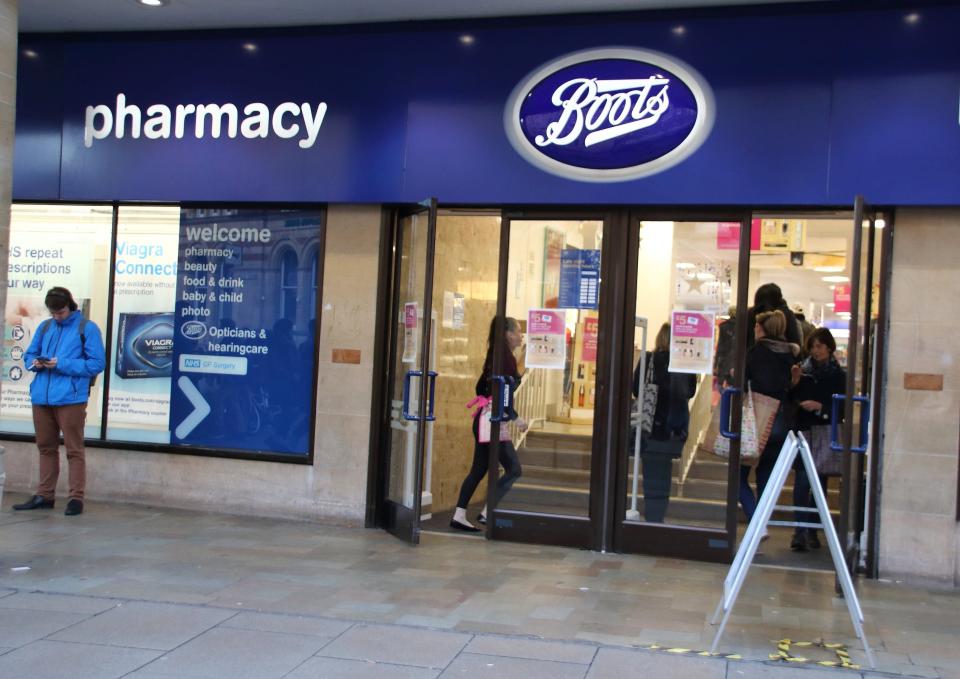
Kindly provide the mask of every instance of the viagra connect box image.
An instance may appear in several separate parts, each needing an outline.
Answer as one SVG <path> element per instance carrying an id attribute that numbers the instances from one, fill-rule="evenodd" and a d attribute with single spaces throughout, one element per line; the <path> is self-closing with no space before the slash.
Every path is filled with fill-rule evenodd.
<path id="1" fill-rule="evenodd" d="M 155 313 L 119 313 L 117 353 L 115 367 L 115 373 L 123 379 L 170 377 L 173 355 L 174 314 L 170 312 L 159 312 Z"/>

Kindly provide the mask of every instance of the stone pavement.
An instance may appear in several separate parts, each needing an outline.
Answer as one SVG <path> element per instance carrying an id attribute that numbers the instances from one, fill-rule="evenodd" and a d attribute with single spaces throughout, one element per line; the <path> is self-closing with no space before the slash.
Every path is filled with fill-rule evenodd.
<path id="1" fill-rule="evenodd" d="M 686 561 L 427 535 L 419 547 L 409 547 L 381 531 L 337 528 L 306 523 L 92 502 L 81 517 L 63 517 L 61 500 L 55 510 L 14 513 L 8 507 L 24 497 L 7 494 L 0 515 L 0 677 L 137 677 L 142 679 L 218 677 L 396 677 L 601 678 L 644 677 L 831 679 L 891 676 L 960 678 L 960 594 L 871 581 L 858 582 L 868 636 L 878 657 L 877 672 L 769 662 L 779 639 L 824 640 L 848 645 L 854 664 L 865 661 L 842 602 L 833 595 L 833 577 L 827 573 L 764 568 L 752 569 L 720 650 L 743 658 L 701 657 L 694 652 L 708 648 L 715 629 L 707 623 L 719 596 L 726 566 Z M 792 647 L 815 660 L 833 657 L 826 650 Z"/>

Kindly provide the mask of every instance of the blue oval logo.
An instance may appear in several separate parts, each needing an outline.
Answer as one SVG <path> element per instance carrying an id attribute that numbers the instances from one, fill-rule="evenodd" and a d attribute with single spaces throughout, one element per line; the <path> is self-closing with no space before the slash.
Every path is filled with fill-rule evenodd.
<path id="1" fill-rule="evenodd" d="M 552 174 L 581 181 L 606 182 L 626 181 L 655 174 L 681 162 L 699 148 L 711 131 L 715 114 L 712 90 L 700 74 L 686 64 L 661 53 L 633 48 L 603 48 L 568 54 L 535 70 L 514 89 L 505 108 L 505 128 L 511 144 L 530 163 Z"/>
<path id="2" fill-rule="evenodd" d="M 188 339 L 193 340 L 198 340 L 203 338 L 207 332 L 207 328 L 205 324 L 199 321 L 188 321 L 182 325 L 180 330 L 182 335 Z"/>

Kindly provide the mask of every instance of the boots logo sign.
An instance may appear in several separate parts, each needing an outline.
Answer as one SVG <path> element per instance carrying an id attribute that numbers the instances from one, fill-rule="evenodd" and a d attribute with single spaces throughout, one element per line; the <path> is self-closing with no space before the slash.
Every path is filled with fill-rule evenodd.
<path id="1" fill-rule="evenodd" d="M 684 63 L 661 53 L 631 48 L 606 48 L 575 52 L 545 64 L 527 76 L 512 92 L 505 109 L 504 122 L 508 139 L 520 155 L 540 169 L 565 178 L 593 182 L 615 182 L 631 180 L 655 174 L 680 163 L 698 149 L 711 132 L 715 111 L 712 91 L 702 76 Z"/>

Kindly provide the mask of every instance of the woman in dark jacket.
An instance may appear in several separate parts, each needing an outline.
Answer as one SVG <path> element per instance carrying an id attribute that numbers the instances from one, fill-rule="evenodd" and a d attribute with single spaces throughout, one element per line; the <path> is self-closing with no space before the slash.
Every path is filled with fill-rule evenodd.
<path id="1" fill-rule="evenodd" d="M 521 378 L 514 352 L 522 343 L 522 335 L 518 321 L 510 316 L 505 319 L 503 337 L 498 340 L 496 336 L 496 317 L 493 317 L 489 330 L 487 350 L 482 372 L 475 386 L 475 395 L 489 397 L 494 396 L 490 379 L 493 374 L 494 351 L 499 348 L 501 353 L 502 375 L 512 378 L 511 390 L 515 390 L 519 386 Z M 490 450 L 489 442 L 479 443 L 479 420 L 483 413 L 474 418 L 472 427 L 475 443 L 472 467 L 462 484 L 456 509 L 450 524 L 452 528 L 469 532 L 480 532 L 479 528 L 470 523 L 466 513 L 469 502 L 477 487 L 488 471 Z M 518 455 L 510 441 L 501 441 L 499 445 L 499 462 L 504 468 L 504 474 L 499 478 L 496 487 L 495 496 L 497 504 L 521 475 L 521 467 Z M 508 416 L 508 420 L 514 420 L 522 432 L 527 428 L 526 422 L 513 410 Z M 477 518 L 480 523 L 486 523 L 486 507 Z M 506 427 L 505 421 L 500 427 Z"/>
<path id="2" fill-rule="evenodd" d="M 778 285 L 774 283 L 767 283 L 758 288 L 754 296 L 754 305 L 748 310 L 748 328 L 755 327 L 756 319 L 760 313 L 777 310 L 784 314 L 785 322 L 784 332 L 779 338 L 799 346 L 803 346 L 802 326 L 794 314 L 789 308 Z M 748 349 L 759 338 L 754 334 L 748 334 Z"/>
<path id="3" fill-rule="evenodd" d="M 792 391 L 793 400 L 799 405 L 797 427 L 808 438 L 821 486 L 826 493 L 829 475 L 841 475 L 842 455 L 830 449 L 830 435 L 833 394 L 844 394 L 846 386 L 846 373 L 835 357 L 836 342 L 828 328 L 816 328 L 809 336 L 806 347 L 808 356 L 795 372 L 795 385 Z M 795 469 L 795 477 L 793 501 L 795 506 L 815 506 L 811 490 L 811 485 L 802 462 L 798 459 Z M 805 529 L 797 527 L 791 543 L 791 549 L 798 551 L 821 547 L 816 529 Z M 818 522 L 818 515 L 797 511 L 796 518 L 797 522 Z"/>
<path id="4" fill-rule="evenodd" d="M 758 499 L 762 495 L 790 426 L 789 415 L 785 407 L 792 384 L 792 367 L 797 362 L 800 349 L 797 344 L 789 342 L 784 338 L 788 321 L 780 309 L 757 314 L 754 330 L 756 342 L 748 351 L 746 362 L 746 381 L 751 391 L 775 398 L 781 402 L 769 437 L 757 463 L 756 479 L 757 491 L 755 496 L 749 484 L 750 465 L 741 465 L 739 497 L 748 521 L 752 518 L 757 506 Z"/>
<path id="5" fill-rule="evenodd" d="M 692 374 L 674 373 L 669 371 L 670 324 L 664 322 L 655 339 L 654 350 L 649 358 L 650 364 L 649 380 L 657 386 L 657 401 L 651 431 L 642 434 L 641 455 L 645 521 L 663 523 L 667 509 L 671 488 L 673 459 L 680 457 L 688 436 L 689 422 L 689 399 L 694 396 L 696 388 L 696 376 Z M 639 398 L 641 391 L 640 363 L 634 372 L 633 389 L 634 397 Z"/>

